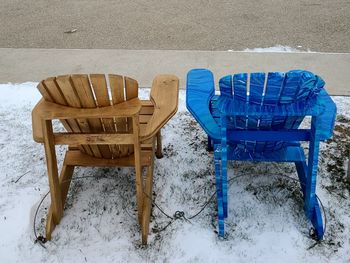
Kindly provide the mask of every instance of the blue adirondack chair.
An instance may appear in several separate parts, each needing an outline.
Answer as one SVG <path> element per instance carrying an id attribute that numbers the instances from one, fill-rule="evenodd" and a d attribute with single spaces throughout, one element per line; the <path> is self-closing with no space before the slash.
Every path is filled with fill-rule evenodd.
<path id="1" fill-rule="evenodd" d="M 336 106 L 323 87 L 325 83 L 321 78 L 307 71 L 295 70 L 287 72 L 253 73 L 249 74 L 245 73 L 230 75 L 223 77 L 219 80 L 220 95 L 215 95 L 215 86 L 212 72 L 206 69 L 192 69 L 187 76 L 187 108 L 208 135 L 208 149 L 214 149 L 214 155 L 217 195 L 218 220 L 219 236 L 224 236 L 224 220 L 227 216 L 227 160 L 253 161 L 294 162 L 296 167 L 304 199 L 304 208 L 306 216 L 311 220 L 318 240 L 322 240 L 324 233 L 323 223 L 319 203 L 315 193 L 320 141 L 328 140 L 332 135 L 336 113 Z M 299 126 L 305 116 L 312 116 L 310 129 L 300 129 Z M 304 150 L 300 142 L 309 141 L 308 161 L 306 161 Z"/>

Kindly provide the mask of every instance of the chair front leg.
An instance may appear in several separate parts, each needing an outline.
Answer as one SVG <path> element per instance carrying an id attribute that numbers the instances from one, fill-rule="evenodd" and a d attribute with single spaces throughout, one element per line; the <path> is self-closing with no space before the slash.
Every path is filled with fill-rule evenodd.
<path id="1" fill-rule="evenodd" d="M 224 218 L 227 218 L 228 212 L 228 204 L 227 181 L 227 163 L 228 159 L 227 138 L 227 117 L 222 115 L 221 120 L 221 175 L 223 203 L 223 208 Z"/>
<path id="2" fill-rule="evenodd" d="M 220 237 L 224 237 L 224 220 L 223 201 L 222 186 L 221 167 L 222 163 L 221 162 L 221 145 L 219 144 L 215 144 L 214 147 L 214 162 L 215 168 L 216 188 L 217 202 L 218 222 L 218 229 L 219 235 Z"/>
<path id="3" fill-rule="evenodd" d="M 322 218 L 320 208 L 318 201 L 316 197 L 316 185 L 317 173 L 319 154 L 320 141 L 317 133 L 320 128 L 321 127 L 317 127 L 317 117 L 313 117 L 311 123 L 311 136 L 309 146 L 309 151 L 308 162 L 306 183 L 305 187 L 304 202 L 305 200 L 304 206 L 307 217 L 311 220 L 316 231 L 316 235 L 319 240 L 323 238 L 323 234 L 324 234 Z"/>
<path id="4" fill-rule="evenodd" d="M 144 196 L 143 205 L 143 211 L 142 232 L 142 244 L 145 245 L 147 244 L 147 240 L 149 232 L 149 228 L 150 220 L 152 205 L 152 199 L 153 177 L 154 163 L 154 159 L 152 156 L 151 160 L 151 164 L 150 165 L 146 167 L 146 174 L 144 191 L 143 196 Z M 154 145 L 155 143 L 153 139 L 152 146 L 152 152 L 154 152 Z"/>
<path id="5" fill-rule="evenodd" d="M 61 172 L 60 178 L 59 178 L 62 202 L 62 206 L 64 209 L 64 207 L 69 189 L 70 184 L 71 180 L 74 170 L 74 166 L 67 165 L 63 165 Z M 46 234 L 46 238 L 47 240 L 51 240 L 51 235 L 56 225 L 53 219 L 53 206 L 51 205 L 49 209 L 49 210 L 46 223 L 46 231 L 45 229 Z"/>
<path id="6" fill-rule="evenodd" d="M 159 159 L 163 157 L 162 148 L 161 132 L 161 131 L 160 129 L 156 136 L 157 141 L 156 156 Z"/>
<path id="7" fill-rule="evenodd" d="M 59 223 L 61 218 L 63 214 L 63 208 L 61 195 L 61 191 L 59 181 L 55 148 L 53 133 L 52 124 L 51 120 L 43 120 L 42 123 L 43 134 L 44 140 L 44 144 L 46 159 L 48 176 L 50 191 L 52 211 L 52 219 L 55 225 Z"/>
<path id="8" fill-rule="evenodd" d="M 140 117 L 136 116 L 132 118 L 132 123 L 134 138 L 134 153 L 135 171 L 136 193 L 137 208 L 138 214 L 138 221 L 141 226 L 142 226 L 142 221 L 143 199 L 143 180 L 142 176 L 141 155 L 141 148 L 139 136 L 139 118 Z"/>

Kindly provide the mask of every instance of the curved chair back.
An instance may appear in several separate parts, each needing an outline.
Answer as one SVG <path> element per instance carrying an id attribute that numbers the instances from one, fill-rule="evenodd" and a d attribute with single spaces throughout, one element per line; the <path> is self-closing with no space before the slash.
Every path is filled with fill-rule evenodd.
<path id="1" fill-rule="evenodd" d="M 109 74 L 107 79 L 104 74 L 78 74 L 74 75 L 67 75 L 48 78 L 39 83 L 38 88 L 43 97 L 47 101 L 66 106 L 77 108 L 95 108 L 113 105 L 138 97 L 138 84 L 136 80 L 118 75 Z M 128 133 L 132 130 L 132 122 L 126 118 L 104 118 L 92 119 L 84 119 L 60 120 L 68 132 L 83 133 L 105 132 Z M 79 149 L 86 154 L 99 158 L 105 158 L 112 159 L 127 156 L 133 154 L 133 146 L 125 145 L 78 145 Z"/>
<path id="2" fill-rule="evenodd" d="M 306 101 L 318 95 L 324 85 L 324 81 L 319 77 L 308 71 L 296 70 L 285 73 L 281 72 L 259 73 L 241 73 L 222 77 L 219 82 L 220 92 L 220 96 L 227 96 L 240 103 L 245 103 L 248 105 L 261 105 L 261 107 L 268 106 L 272 107 L 284 104 L 290 104 L 304 100 Z M 282 130 L 297 129 L 305 117 L 290 117 L 250 116 L 241 116 L 233 117 L 229 124 L 230 128 L 245 130 Z M 286 146 L 286 143 L 281 141 L 277 142 L 253 142 L 241 141 L 236 145 L 247 151 L 252 152 L 256 152 L 273 151 L 278 150 Z"/>

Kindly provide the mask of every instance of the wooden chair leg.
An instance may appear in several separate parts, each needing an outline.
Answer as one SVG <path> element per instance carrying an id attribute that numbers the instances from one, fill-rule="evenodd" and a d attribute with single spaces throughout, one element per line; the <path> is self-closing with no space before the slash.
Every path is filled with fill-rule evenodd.
<path id="1" fill-rule="evenodd" d="M 149 232 L 149 228 L 151 212 L 152 204 L 152 198 L 153 178 L 153 159 L 151 165 L 146 168 L 146 177 L 144 193 L 143 209 L 142 234 L 142 244 L 145 245 L 147 244 L 147 240 Z"/>
<path id="2" fill-rule="evenodd" d="M 157 142 L 156 157 L 159 159 L 163 157 L 162 150 L 161 134 L 161 132 L 159 129 L 159 133 L 158 131 L 156 138 L 157 136 Z"/>
<path id="3" fill-rule="evenodd" d="M 61 195 L 61 200 L 62 206 L 63 208 L 66 201 L 66 200 L 71 180 L 74 170 L 74 166 L 69 166 L 63 165 L 61 173 L 59 180 Z M 54 229 L 57 224 L 54 222 L 53 217 L 53 206 L 51 205 L 48 213 L 46 225 L 46 238 L 47 240 L 51 240 L 51 235 Z"/>
<path id="4" fill-rule="evenodd" d="M 61 195 L 61 190 L 59 184 L 58 172 L 57 165 L 57 161 L 56 157 L 54 140 L 52 126 L 52 122 L 49 120 L 44 120 L 42 124 L 43 130 L 44 144 L 47 166 L 48 177 L 49 183 L 51 200 L 52 204 L 52 218 L 53 222 L 57 225 L 59 223 L 63 213 L 63 209 Z"/>
<path id="5" fill-rule="evenodd" d="M 143 180 L 142 176 L 141 155 L 141 146 L 139 138 L 139 122 L 138 117 L 133 117 L 132 120 L 133 127 L 134 141 L 134 147 L 135 169 L 135 173 L 136 179 L 135 177 L 136 185 L 136 197 L 137 205 L 138 217 L 138 221 L 142 228 L 142 220 L 143 198 Z"/>

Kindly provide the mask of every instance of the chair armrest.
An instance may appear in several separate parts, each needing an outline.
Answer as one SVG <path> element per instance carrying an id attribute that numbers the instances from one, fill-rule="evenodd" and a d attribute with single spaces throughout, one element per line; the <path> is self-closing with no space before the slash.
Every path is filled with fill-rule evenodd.
<path id="1" fill-rule="evenodd" d="M 212 72 L 206 69 L 194 69 L 189 71 L 187 75 L 186 94 L 186 104 L 187 108 L 191 113 L 196 120 L 210 137 L 217 139 L 220 139 L 220 129 L 216 122 L 212 116 L 209 106 L 211 98 L 214 96 L 215 92 L 214 78 Z"/>
<path id="2" fill-rule="evenodd" d="M 141 109 L 141 103 L 138 98 L 134 98 L 134 99 L 110 106 L 95 108 L 77 108 L 65 106 L 50 102 L 41 99 L 38 103 L 34 108 L 32 112 L 32 117 L 33 137 L 34 141 L 41 143 L 43 141 L 42 130 L 42 120 L 51 120 L 56 119 L 65 120 L 69 119 L 90 118 L 102 118 L 125 117 L 132 117 L 138 114 Z"/>
<path id="3" fill-rule="evenodd" d="M 157 75 L 153 81 L 151 90 L 150 99 L 154 106 L 154 110 L 153 114 L 147 124 L 145 129 L 141 130 L 141 140 L 146 140 L 156 135 L 159 130 L 164 126 L 177 111 L 178 106 L 179 86 L 179 80 L 176 76 L 172 75 Z"/>

